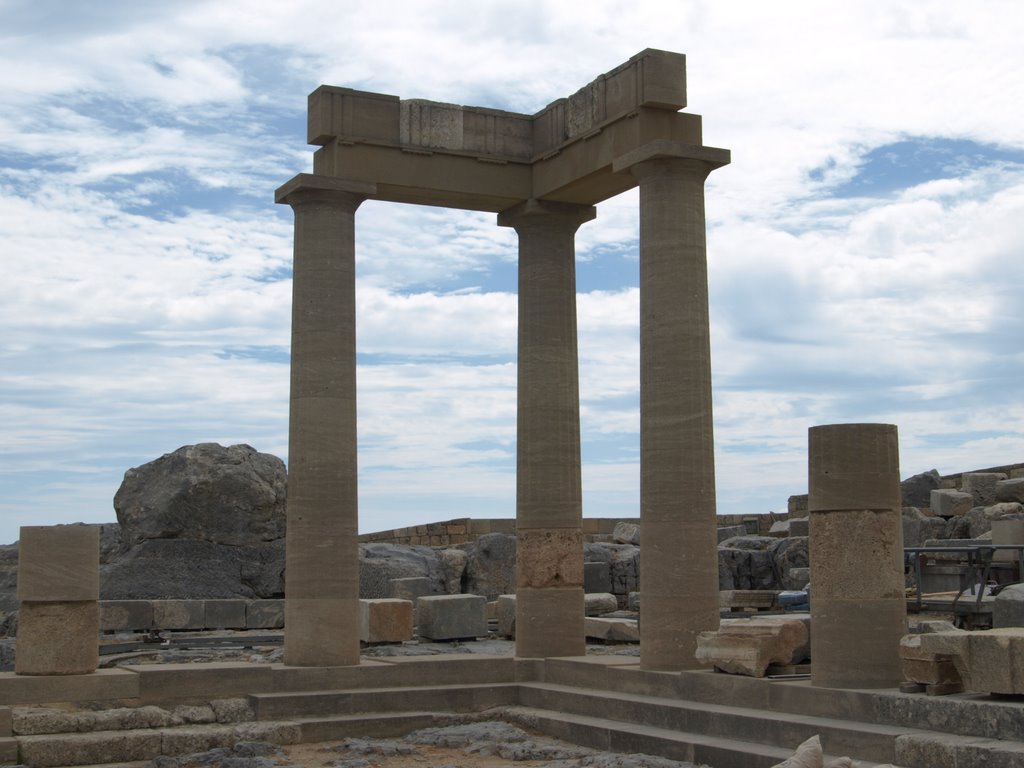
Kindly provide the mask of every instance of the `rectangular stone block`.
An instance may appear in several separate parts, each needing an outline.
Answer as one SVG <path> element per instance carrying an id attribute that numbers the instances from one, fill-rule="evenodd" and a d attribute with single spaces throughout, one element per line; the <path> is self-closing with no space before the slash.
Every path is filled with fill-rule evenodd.
<path id="1" fill-rule="evenodd" d="M 487 626 L 485 614 L 486 598 L 478 595 L 434 595 L 420 598 L 417 605 L 418 615 L 418 632 L 420 637 L 432 640 L 451 640 L 481 637 L 487 635 Z"/>
<path id="2" fill-rule="evenodd" d="M 279 629 L 284 627 L 285 603 L 283 599 L 259 599 L 247 601 L 246 609 L 246 629 Z"/>
<path id="3" fill-rule="evenodd" d="M 498 634 L 507 638 L 515 638 L 516 611 L 516 595 L 501 595 L 497 597 L 495 610 Z"/>
<path id="4" fill-rule="evenodd" d="M 15 664 L 15 673 L 22 675 L 74 675 L 91 673 L 98 668 L 99 601 L 61 602 L 22 602 L 19 610 Z"/>
<path id="5" fill-rule="evenodd" d="M 789 535 L 792 537 L 809 535 L 809 517 L 804 517 L 802 518 L 791 518 L 789 521 Z"/>
<path id="6" fill-rule="evenodd" d="M 586 638 L 609 643 L 636 643 L 640 641 L 638 625 L 636 619 L 591 617 L 584 617 L 584 633 Z"/>
<path id="7" fill-rule="evenodd" d="M 611 593 L 612 587 L 609 563 L 603 562 L 584 562 L 584 579 L 583 584 L 585 593 Z"/>
<path id="8" fill-rule="evenodd" d="M 921 635 L 907 635 L 900 640 L 900 656 L 904 679 L 911 682 L 927 685 L 952 685 L 962 689 L 962 680 L 951 655 L 924 651 L 921 647 Z"/>
<path id="9" fill-rule="evenodd" d="M 791 665 L 806 660 L 809 650 L 809 618 L 765 617 L 761 618 L 722 620 L 719 630 L 702 632 L 698 637 L 696 656 L 697 660 L 725 672 L 763 678 L 770 664 Z"/>
<path id="10" fill-rule="evenodd" d="M 617 611 L 618 609 L 618 602 L 614 594 L 608 593 L 584 593 L 584 614 L 587 616 L 599 616 Z"/>
<path id="11" fill-rule="evenodd" d="M 1024 545 L 1024 520 L 1014 519 L 1006 519 L 1002 520 L 993 520 L 992 525 L 992 545 Z M 1017 562 L 1019 557 L 1019 550 L 996 550 L 993 555 L 993 559 L 998 562 Z M 1024 573 L 1019 575 L 1024 578 Z"/>
<path id="12" fill-rule="evenodd" d="M 216 599 L 203 601 L 204 620 L 203 625 L 205 629 L 245 629 L 247 625 L 246 611 L 247 607 L 245 599 Z"/>
<path id="13" fill-rule="evenodd" d="M 65 602 L 94 601 L 99 599 L 99 526 L 81 525 L 62 525 L 58 526 L 23 526 L 20 531 L 17 589 L 17 596 L 20 601 L 44 602 L 48 601 Z"/>
<path id="14" fill-rule="evenodd" d="M 413 602 L 408 600 L 387 598 L 383 599 L 360 600 L 360 641 L 366 643 L 396 643 L 411 640 L 413 636 Z"/>
<path id="15" fill-rule="evenodd" d="M 153 628 L 154 613 L 152 603 L 147 600 L 105 600 L 100 602 L 100 631 L 133 631 L 148 630 Z"/>
<path id="16" fill-rule="evenodd" d="M 170 665 L 152 664 L 136 665 L 130 668 L 139 678 L 138 694 L 144 704 L 199 699 L 206 701 L 216 698 L 227 698 L 244 696 L 254 693 L 273 691 L 273 677 L 270 665 L 260 665 L 237 662 L 211 662 L 202 664 L 187 665 Z"/>
<path id="17" fill-rule="evenodd" d="M 733 526 L 717 527 L 717 543 L 721 543 L 731 538 L 749 535 L 745 525 L 735 525 Z"/>
<path id="18" fill-rule="evenodd" d="M 972 494 L 952 489 L 935 489 L 930 491 L 930 506 L 932 511 L 936 516 L 945 517 L 962 516 L 975 506 Z"/>
<path id="19" fill-rule="evenodd" d="M 974 506 L 988 506 L 996 503 L 996 488 L 998 482 L 1007 479 L 1006 473 L 987 472 L 989 473 L 966 473 L 962 475 L 961 491 L 971 495 L 974 501 Z"/>
<path id="20" fill-rule="evenodd" d="M 155 628 L 166 630 L 191 629 L 202 629 L 205 623 L 205 616 L 204 601 L 200 600 L 152 600 L 154 615 L 153 623 Z"/>
<path id="21" fill-rule="evenodd" d="M 0 705 L 12 705 L 120 700 L 136 698 L 139 694 L 139 677 L 135 672 L 122 669 L 100 669 L 90 674 L 55 676 L 23 676 L 10 672 L 0 672 Z"/>

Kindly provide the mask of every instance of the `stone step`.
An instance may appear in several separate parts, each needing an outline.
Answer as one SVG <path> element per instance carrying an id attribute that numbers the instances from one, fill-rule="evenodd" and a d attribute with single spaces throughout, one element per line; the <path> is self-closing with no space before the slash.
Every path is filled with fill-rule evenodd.
<path id="1" fill-rule="evenodd" d="M 258 721 L 273 721 L 364 713 L 369 712 L 380 713 L 414 711 L 475 712 L 494 707 L 517 703 L 518 688 L 514 682 L 482 685 L 440 685 L 420 687 L 404 687 L 287 693 L 260 693 L 249 696 Z"/>
<path id="2" fill-rule="evenodd" d="M 206 751 L 218 747 L 230 747 L 240 741 L 266 741 L 278 744 L 291 744 L 300 742 L 302 731 L 298 724 L 285 722 L 267 723 L 250 723 L 228 725 L 184 726 L 168 728 L 50 734 L 17 737 L 20 761 L 27 765 L 40 768 L 128 763 L 151 760 L 160 755 L 183 755 Z"/>
<path id="3" fill-rule="evenodd" d="M 301 729 L 301 743 L 309 743 L 338 741 L 351 737 L 399 737 L 420 729 L 450 725 L 464 720 L 454 713 L 434 712 L 413 712 L 400 712 L 375 713 L 316 718 L 301 718 L 293 721 Z"/>
<path id="4" fill-rule="evenodd" d="M 908 733 L 907 729 L 820 717 L 802 716 L 795 718 L 791 715 L 755 709 L 621 693 L 609 697 L 608 693 L 547 683 L 533 683 L 520 685 L 519 701 L 522 706 L 605 719 L 616 722 L 641 724 L 716 738 L 733 739 L 792 750 L 796 745 L 817 734 L 826 752 L 882 763 L 895 762 L 895 739 Z"/>
<path id="5" fill-rule="evenodd" d="M 655 755 L 671 759 L 715 766 L 715 768 L 769 768 L 791 756 L 793 750 L 730 739 L 667 729 L 648 725 L 619 722 L 597 717 L 520 706 L 507 709 L 507 714 L 513 721 L 558 739 L 603 751 Z M 857 768 L 865 768 L 872 764 L 859 763 Z"/>

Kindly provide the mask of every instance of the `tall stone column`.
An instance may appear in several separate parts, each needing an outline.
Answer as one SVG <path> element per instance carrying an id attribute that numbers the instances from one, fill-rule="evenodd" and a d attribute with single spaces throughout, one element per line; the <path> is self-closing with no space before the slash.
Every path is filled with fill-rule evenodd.
<path id="1" fill-rule="evenodd" d="M 814 427 L 809 430 L 809 546 L 812 590 L 811 613 L 813 644 L 811 685 L 842 688 L 896 687 L 902 679 L 898 642 L 906 632 L 906 601 L 904 591 L 902 526 L 897 427 L 891 424 L 839 424 Z"/>
<path id="2" fill-rule="evenodd" d="M 711 171 L 729 161 L 728 151 L 658 141 L 615 161 L 614 170 L 629 170 L 639 182 L 640 209 L 641 499 L 641 668 L 656 670 L 677 670 L 698 667 L 695 655 L 698 633 L 719 628 L 717 537 L 704 195 L 703 184 Z"/>
<path id="3" fill-rule="evenodd" d="M 290 204 L 295 215 L 286 555 L 285 664 L 303 666 L 337 666 L 359 664 L 359 613 L 356 406 L 355 291 L 354 213 L 363 200 L 375 193 L 375 185 L 301 174 L 276 191 L 276 202 Z"/>
<path id="4" fill-rule="evenodd" d="M 25 526 L 20 529 L 17 583 L 17 594 L 20 604 L 18 619 L 15 670 L 17 675 L 63 675 L 92 673 L 97 669 L 99 658 L 99 526 L 64 525 L 60 526 Z"/>
<path id="5" fill-rule="evenodd" d="M 498 225 L 515 227 L 519 238 L 518 391 L 517 442 L 517 564 L 516 655 L 522 657 L 553 657 L 585 654 L 584 623 L 582 507 L 574 238 L 577 228 L 597 215 L 594 207 L 530 200 L 498 215 Z"/>

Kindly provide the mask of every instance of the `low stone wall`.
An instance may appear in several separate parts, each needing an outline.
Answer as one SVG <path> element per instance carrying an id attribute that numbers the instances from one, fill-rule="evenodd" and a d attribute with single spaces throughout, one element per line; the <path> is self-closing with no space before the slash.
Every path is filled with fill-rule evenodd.
<path id="1" fill-rule="evenodd" d="M 216 630 L 235 629 L 240 630 L 279 629 L 284 627 L 284 599 L 220 599 L 216 600 L 100 600 L 100 630 L 106 632 L 162 630 Z"/>
<path id="2" fill-rule="evenodd" d="M 472 542 L 481 536 L 492 533 L 515 534 L 516 522 L 510 518 L 485 519 L 469 518 L 459 518 L 446 521 L 363 534 L 359 536 L 360 543 L 385 543 L 405 545 L 448 546 Z M 787 519 L 787 512 L 744 515 L 718 515 L 718 527 L 745 526 L 749 534 L 768 534 L 774 522 Z M 639 518 L 620 517 L 616 518 L 583 518 L 582 531 L 586 540 L 592 541 L 611 536 L 616 524 L 622 522 L 639 524 Z"/>

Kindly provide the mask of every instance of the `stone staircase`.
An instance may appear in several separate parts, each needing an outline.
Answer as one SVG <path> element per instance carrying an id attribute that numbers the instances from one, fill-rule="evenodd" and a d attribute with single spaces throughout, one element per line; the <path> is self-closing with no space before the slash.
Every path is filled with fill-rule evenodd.
<path id="1" fill-rule="evenodd" d="M 665 673 L 641 671 L 633 658 L 609 656 L 522 662 L 481 656 L 447 664 L 439 658 L 332 670 L 274 669 L 272 687 L 208 706 L 222 723 L 192 716 L 201 706 L 138 700 L 136 706 L 99 710 L 13 708 L 13 736 L 21 762 L 31 766 L 140 764 L 156 756 L 189 754 L 246 741 L 267 741 L 281 745 L 341 740 L 351 736 L 398 736 L 422 728 L 486 718 L 506 720 L 565 741 L 602 750 L 651 754 L 723 768 L 767 768 L 787 758 L 798 744 L 816 733 L 829 756 L 849 755 L 863 768 L 891 763 L 906 768 L 1004 768 L 1024 766 L 1024 702 L 969 695 L 934 697 L 890 691 L 842 691 L 810 687 L 807 680 L 768 680 L 705 672 Z"/>

